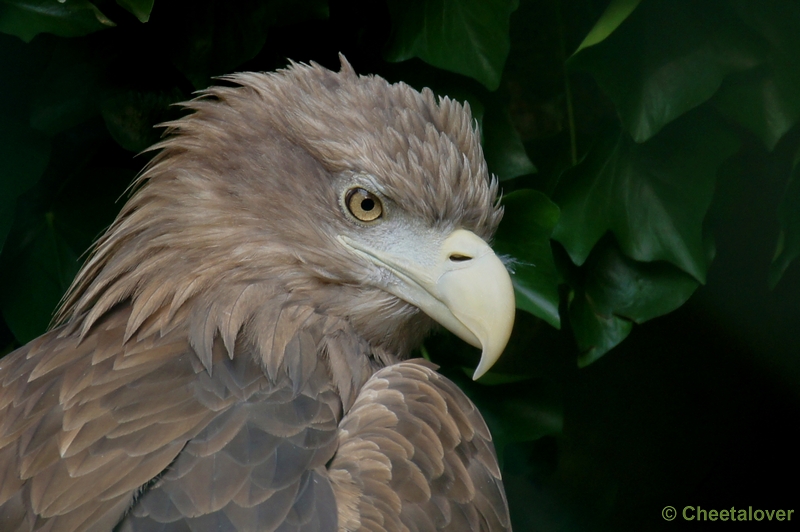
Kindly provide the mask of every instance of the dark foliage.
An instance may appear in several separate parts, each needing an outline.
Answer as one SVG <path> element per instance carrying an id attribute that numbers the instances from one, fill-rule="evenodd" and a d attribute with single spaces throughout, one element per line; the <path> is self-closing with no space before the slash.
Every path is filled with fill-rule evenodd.
<path id="1" fill-rule="evenodd" d="M 687 504 L 716 510 L 733 507 L 792 508 L 797 496 L 781 487 L 800 473 L 793 426 L 800 415 L 800 269 L 794 260 L 800 253 L 800 7 L 796 0 L 247 0 L 232 2 L 218 0 L 0 0 L 0 349 L 5 353 L 41 334 L 90 245 L 115 216 L 130 182 L 153 154 L 136 155 L 160 137 L 154 125 L 181 115 L 175 105 L 223 74 L 240 70 L 275 70 L 291 60 L 336 68 L 342 51 L 357 70 L 469 101 L 482 129 L 487 162 L 503 183 L 506 217 L 496 237 L 495 249 L 513 258 L 518 318 L 511 345 L 494 370 L 475 384 L 468 379 L 478 353 L 445 333 L 430 339 L 422 350 L 471 395 L 485 413 L 501 452 L 515 530 L 670 530 L 686 528 L 679 511 Z M 677 522 L 664 522 L 660 510 L 668 504 L 679 509 Z"/>

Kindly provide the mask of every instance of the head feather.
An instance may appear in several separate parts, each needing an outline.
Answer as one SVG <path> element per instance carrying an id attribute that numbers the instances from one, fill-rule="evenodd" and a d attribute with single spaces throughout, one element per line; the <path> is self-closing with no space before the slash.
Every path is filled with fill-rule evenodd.
<path id="1" fill-rule="evenodd" d="M 384 193 L 428 226 L 463 227 L 489 240 L 503 214 L 496 205 L 497 181 L 489 176 L 470 108 L 448 98 L 436 98 L 428 88 L 420 92 L 403 83 L 391 84 L 377 76 L 359 76 L 343 58 L 340 72 L 332 72 L 318 65 L 293 64 L 276 73 L 240 73 L 223 78 L 236 86 L 213 86 L 185 105 L 191 114 L 166 124 L 167 138 L 152 148 L 159 152 L 136 181 L 134 193 L 81 270 L 64 299 L 57 319 L 68 324 L 64 334 L 77 331 L 84 335 L 99 318 L 120 302 L 130 301 L 133 307 L 125 338 L 132 338 L 140 328 L 170 330 L 178 314 L 198 336 L 196 349 L 209 350 L 209 342 L 219 333 L 231 353 L 239 330 L 272 301 L 284 305 L 300 304 L 346 312 L 356 328 L 376 328 L 364 334 L 374 337 L 386 336 L 396 326 L 377 323 L 381 318 L 415 320 L 416 309 L 386 293 L 366 290 L 353 267 L 352 257 L 334 239 L 344 221 L 335 206 L 334 178 L 344 173 L 369 174 L 380 181 Z M 408 346 L 388 346 L 400 350 Z"/>

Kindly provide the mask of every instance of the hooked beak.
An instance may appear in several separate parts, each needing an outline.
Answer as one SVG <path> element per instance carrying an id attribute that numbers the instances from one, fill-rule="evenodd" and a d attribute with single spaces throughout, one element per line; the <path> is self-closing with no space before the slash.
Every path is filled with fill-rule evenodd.
<path id="1" fill-rule="evenodd" d="M 337 237 L 341 242 L 357 254 L 380 266 L 387 268 L 401 281 L 385 287 L 387 291 L 416 306 L 446 328 L 471 345 L 482 349 L 481 359 L 472 379 L 477 379 L 487 372 L 497 360 L 508 342 L 514 322 L 515 310 L 514 292 L 508 271 L 492 250 L 479 236 L 459 228 L 446 237 L 437 250 L 431 252 L 437 256 L 416 257 L 374 249 L 345 236 Z"/>

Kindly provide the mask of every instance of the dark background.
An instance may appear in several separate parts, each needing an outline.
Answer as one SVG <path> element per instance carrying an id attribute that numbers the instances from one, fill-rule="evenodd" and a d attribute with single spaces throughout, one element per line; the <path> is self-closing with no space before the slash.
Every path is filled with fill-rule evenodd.
<path id="1" fill-rule="evenodd" d="M 491 170 L 501 178 L 511 223 L 501 227 L 496 246 L 519 261 L 514 277 L 517 288 L 528 287 L 536 298 L 518 294 L 518 318 L 511 344 L 491 376 L 475 384 L 465 377 L 478 358 L 476 352 L 444 332 L 426 341 L 423 351 L 472 396 L 489 421 L 501 456 L 515 531 L 681 530 L 692 526 L 680 519 L 664 522 L 662 507 L 800 509 L 796 480 L 800 475 L 800 268 L 792 260 L 800 251 L 800 193 L 795 174 L 800 135 L 800 5 L 794 1 L 690 1 L 527 0 L 291 1 L 135 0 L 68 3 L 0 0 L 0 351 L 7 353 L 43 332 L 90 245 L 121 207 L 128 184 L 152 155 L 134 155 L 160 138 L 153 125 L 182 114 L 174 105 L 228 71 L 281 69 L 289 59 L 338 69 L 341 51 L 359 73 L 379 75 L 469 101 L 484 130 L 484 146 Z M 626 216 L 644 241 L 658 247 L 656 228 L 691 220 L 672 236 L 681 241 L 702 240 L 703 253 L 694 252 L 694 269 L 669 256 L 649 257 L 633 248 L 631 236 L 612 223 L 589 247 L 588 259 L 575 252 L 586 235 L 615 216 Z M 592 189 L 606 211 L 581 222 L 570 209 L 581 183 L 603 183 L 627 178 L 618 190 Z M 648 179 L 663 185 L 660 204 L 643 194 L 624 194 Z M 605 24 L 611 35 L 572 56 L 593 28 Z M 651 213 L 666 205 L 658 227 L 635 215 L 636 205 Z M 765 523 L 705 523 L 694 527 L 761 529 Z M 618 26 L 602 15 L 628 8 Z M 28 8 L 41 4 L 51 10 L 45 18 Z M 710 204 L 690 199 L 704 194 L 708 187 Z"/>

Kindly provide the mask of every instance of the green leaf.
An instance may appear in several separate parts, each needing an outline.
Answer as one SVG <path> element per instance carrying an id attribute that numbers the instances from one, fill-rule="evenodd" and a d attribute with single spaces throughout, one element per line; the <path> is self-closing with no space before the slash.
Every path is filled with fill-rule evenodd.
<path id="1" fill-rule="evenodd" d="M 588 304 L 585 294 L 581 293 L 576 296 L 577 300 L 570 308 L 569 315 L 570 322 L 580 352 L 577 363 L 579 367 L 585 367 L 597 360 L 614 347 L 623 341 L 631 332 L 634 323 L 614 315 L 606 316 L 599 314 Z"/>
<path id="2" fill-rule="evenodd" d="M 537 169 L 530 160 L 520 137 L 513 125 L 507 108 L 498 107 L 491 107 L 484 117 L 482 130 L 484 154 L 490 171 L 498 176 L 499 180 L 503 181 L 524 175 L 535 173 Z"/>
<path id="3" fill-rule="evenodd" d="M 800 102 L 789 84 L 780 83 L 785 76 L 774 76 L 764 68 L 736 77 L 723 86 L 714 101 L 716 107 L 723 115 L 740 124 L 757 135 L 768 150 L 774 149 L 780 139 L 790 130 L 800 117 Z"/>
<path id="4" fill-rule="evenodd" d="M 584 47 L 569 60 L 569 65 L 591 72 L 603 90 L 615 104 L 625 127 L 636 142 L 644 142 L 661 130 L 668 123 L 712 97 L 728 74 L 752 68 L 763 61 L 764 45 L 735 15 L 726 2 L 683 0 L 654 0 L 640 4 L 614 32 L 593 46 Z"/>
<path id="5" fill-rule="evenodd" d="M 694 278 L 665 262 L 644 263 L 635 261 L 623 255 L 611 239 L 604 239 L 595 249 L 582 269 L 586 273 L 582 283 L 576 290 L 569 309 L 570 322 L 581 353 L 578 362 L 581 367 L 588 365 L 599 358 L 627 337 L 634 323 L 640 323 L 675 310 L 687 300 L 699 285 Z"/>
<path id="6" fill-rule="evenodd" d="M 763 67 L 735 76 L 724 84 L 715 100 L 716 106 L 723 114 L 754 132 L 771 151 L 778 142 L 800 119 L 800 33 L 797 29 L 800 25 L 800 6 L 795 2 L 764 1 L 760 2 L 737 2 L 738 12 L 742 20 L 759 34 L 766 50 L 766 61 Z"/>
<path id="7" fill-rule="evenodd" d="M 214 2 L 198 5 L 196 9 L 178 11 L 170 22 L 175 28 L 174 40 L 170 45 L 173 63 L 198 90 L 209 85 L 212 76 L 230 73 L 243 63 L 255 57 L 261 50 L 266 40 L 268 27 L 293 23 L 310 18 L 323 18 L 328 16 L 327 2 L 320 0 L 297 2 L 293 0 L 281 0 L 266 2 L 259 0 L 242 0 L 236 3 Z"/>
<path id="8" fill-rule="evenodd" d="M 550 245 L 550 237 L 559 217 L 559 209 L 545 194 L 534 190 L 519 190 L 504 196 L 502 201 L 505 211 L 503 220 L 495 236 L 494 249 L 502 256 L 508 256 L 513 260 L 510 265 L 512 281 L 515 289 L 517 307 L 542 319 L 554 327 L 560 328 L 558 278 Z"/>
<path id="9" fill-rule="evenodd" d="M 607 231 L 613 232 L 625 254 L 639 261 L 669 261 L 704 283 L 709 260 L 703 238 L 702 224 L 713 194 L 717 167 L 737 150 L 738 140 L 709 115 L 698 112 L 672 124 L 657 136 L 644 144 L 635 144 L 625 132 L 604 134 L 602 141 L 592 149 L 584 161 L 563 175 L 554 194 L 554 199 L 561 209 L 561 217 L 554 231 L 554 238 L 563 244 L 575 264 L 583 265 L 593 247 Z"/>
<path id="10" fill-rule="evenodd" d="M 504 65 L 510 48 L 509 31 L 510 14 L 518 8 L 518 0 L 389 0 L 388 4 L 393 24 L 392 40 L 386 56 L 389 61 L 403 61 L 416 56 L 434 66 L 474 78 L 491 90 L 495 90 L 499 85 Z"/>
<path id="11" fill-rule="evenodd" d="M 614 32 L 625 19 L 627 19 L 634 10 L 639 4 L 641 0 L 612 0 L 600 18 L 587 35 L 579 46 L 575 53 L 579 52 L 583 49 L 593 46 L 601 42 Z"/>
<path id="12" fill-rule="evenodd" d="M 771 289 L 775 288 L 789 265 L 800 253 L 800 152 L 798 152 L 783 198 L 779 207 L 778 214 L 781 227 L 773 260 L 770 266 L 769 277 L 769 285 Z"/>
<path id="13" fill-rule="evenodd" d="M 86 35 L 105 28 L 115 26 L 96 6 L 87 0 L 66 0 L 62 2 L 58 0 L 0 0 L 0 32 L 14 35 L 28 42 L 39 33 L 50 33 L 64 37 L 73 37 Z"/>
<path id="14" fill-rule="evenodd" d="M 144 23 L 148 22 L 154 4 L 154 0 L 115 0 L 119 5 L 137 17 L 140 22 Z"/>

